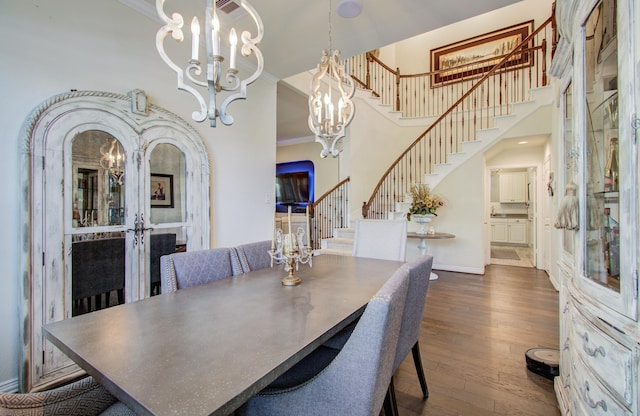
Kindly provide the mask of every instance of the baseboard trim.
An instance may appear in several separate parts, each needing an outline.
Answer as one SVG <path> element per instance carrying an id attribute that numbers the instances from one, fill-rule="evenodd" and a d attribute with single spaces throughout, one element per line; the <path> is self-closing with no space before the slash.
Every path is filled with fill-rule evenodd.
<path id="1" fill-rule="evenodd" d="M 18 379 L 16 378 L 14 379 L 7 380 L 3 382 L 0 382 L 0 392 L 7 393 L 14 393 L 18 392 Z"/>
<path id="2" fill-rule="evenodd" d="M 433 270 L 437 270 L 457 272 L 463 273 L 484 275 L 484 267 L 480 268 L 449 265 L 437 264 L 433 264 Z"/>

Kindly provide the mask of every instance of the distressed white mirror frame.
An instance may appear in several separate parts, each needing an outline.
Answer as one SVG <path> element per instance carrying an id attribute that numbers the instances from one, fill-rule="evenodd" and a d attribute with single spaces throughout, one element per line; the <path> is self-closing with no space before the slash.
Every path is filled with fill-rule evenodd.
<path id="1" fill-rule="evenodd" d="M 24 392 L 41 390 L 78 375 L 81 370 L 70 362 L 64 355 L 44 340 L 42 326 L 46 323 L 70 317 L 69 265 L 65 265 L 64 240 L 64 221 L 70 221 L 69 203 L 64 201 L 64 182 L 68 179 L 65 167 L 71 164 L 71 142 L 78 133 L 93 129 L 103 130 L 115 137 L 129 149 L 131 155 L 125 163 L 126 172 L 139 176 L 134 186 L 126 190 L 126 200 L 131 201 L 149 193 L 148 169 L 145 153 L 162 142 L 176 146 L 184 154 L 186 165 L 186 208 L 185 217 L 192 226 L 187 227 L 187 250 L 209 248 L 209 160 L 203 141 L 195 129 L 180 117 L 162 108 L 149 103 L 143 91 L 134 89 L 128 95 L 94 91 L 74 91 L 53 96 L 38 106 L 25 121 L 21 134 L 23 175 L 21 183 L 23 216 L 21 263 L 22 297 L 20 307 L 20 390 Z M 126 303 L 145 297 L 148 283 L 142 278 L 128 280 L 125 284 Z M 124 228 L 133 228 L 134 212 L 126 212 Z M 44 221 L 52 212 L 58 213 L 59 221 Z M 141 211 L 149 211 L 149 202 L 136 204 Z M 127 256 L 133 246 L 127 233 Z M 132 272 L 139 272 L 139 265 L 130 264 Z M 45 199 L 45 184 L 47 194 L 61 197 Z"/>

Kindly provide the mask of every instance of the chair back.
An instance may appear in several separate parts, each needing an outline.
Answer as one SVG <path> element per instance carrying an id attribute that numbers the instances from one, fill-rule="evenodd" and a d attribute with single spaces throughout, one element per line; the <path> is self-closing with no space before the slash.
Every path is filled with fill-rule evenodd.
<path id="1" fill-rule="evenodd" d="M 241 416 L 271 414 L 284 416 L 303 415 L 309 416 L 332 415 L 367 416 L 379 414 L 384 400 L 388 384 L 391 377 L 396 347 L 400 330 L 409 280 L 409 269 L 403 264 L 368 303 L 350 338 L 330 364 L 310 380 L 298 386 L 285 389 L 279 392 L 267 392 L 255 396 L 239 409 L 237 414 Z"/>
<path id="2" fill-rule="evenodd" d="M 263 268 L 270 267 L 271 265 L 271 258 L 268 252 L 271 248 L 272 240 L 266 240 L 257 242 L 249 243 L 238 246 L 235 249 L 243 271 L 245 273 Z"/>
<path id="3" fill-rule="evenodd" d="M 161 267 L 161 281 L 162 293 L 167 293 L 193 286 L 243 273 L 234 248 L 216 248 L 214 249 L 200 250 L 188 252 L 175 253 L 160 257 Z"/>
<path id="4" fill-rule="evenodd" d="M 5 416 L 59 415 L 72 416 L 95 416 L 101 414 L 117 402 L 117 399 L 91 377 L 87 377 L 78 381 L 50 390 L 31 393 L 0 393 L 0 415 Z M 129 409 L 129 413 L 121 413 L 125 415 L 135 415 Z"/>
<path id="5" fill-rule="evenodd" d="M 433 259 L 432 255 L 425 255 L 420 257 L 405 265 L 409 270 L 409 286 L 405 303 L 402 321 L 393 369 L 394 372 L 411 350 L 418 340 L 424 307 L 426 302 L 426 297 L 429 284 L 429 279 L 432 267 Z"/>
<path id="6" fill-rule="evenodd" d="M 72 299 L 77 300 L 110 292 L 123 289 L 125 284 L 125 238 L 108 238 L 93 240 L 79 241 L 72 243 Z"/>
<path id="7" fill-rule="evenodd" d="M 166 233 L 162 234 L 152 234 L 150 237 L 151 244 L 150 249 L 150 283 L 160 283 L 161 277 L 160 257 L 164 255 L 175 253 L 176 249 L 176 234 L 172 233 Z"/>
<path id="8" fill-rule="evenodd" d="M 355 225 L 355 232 L 353 252 L 353 256 L 362 257 L 401 261 L 405 261 L 405 256 L 407 240 L 407 220 L 390 220 L 358 219 Z"/>

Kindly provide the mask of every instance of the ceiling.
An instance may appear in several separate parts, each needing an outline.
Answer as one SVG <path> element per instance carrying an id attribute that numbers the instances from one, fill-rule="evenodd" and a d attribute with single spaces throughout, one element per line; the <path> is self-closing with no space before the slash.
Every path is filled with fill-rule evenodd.
<path id="1" fill-rule="evenodd" d="M 264 37 L 259 46 L 265 60 L 264 72 L 279 80 L 315 68 L 320 59 L 322 50 L 329 47 L 329 11 L 331 3 L 331 44 L 334 49 L 341 49 L 343 59 L 384 46 L 481 14 L 515 3 L 521 0 L 403 0 L 388 1 L 376 0 L 358 0 L 362 5 L 362 12 L 356 17 L 347 19 L 337 15 L 336 6 L 341 0 L 312 1 L 308 0 L 251 0 L 251 4 L 260 16 L 264 25 Z M 306 111 L 306 97 L 278 88 L 278 138 L 291 137 L 306 124 L 306 114 L 302 122 L 291 113 L 279 110 L 283 108 Z M 204 0 L 165 0 L 164 10 L 169 15 L 175 11 L 181 12 L 188 23 L 193 16 L 203 16 L 205 4 Z M 155 7 L 155 0 L 119 0 L 124 4 L 160 23 Z M 252 21 L 247 16 L 238 20 L 239 24 Z M 296 129 L 286 127 L 293 120 L 297 121 Z M 284 103 L 285 99 L 294 99 L 294 103 Z M 300 131 L 304 135 L 309 135 L 308 126 L 305 131 Z"/>

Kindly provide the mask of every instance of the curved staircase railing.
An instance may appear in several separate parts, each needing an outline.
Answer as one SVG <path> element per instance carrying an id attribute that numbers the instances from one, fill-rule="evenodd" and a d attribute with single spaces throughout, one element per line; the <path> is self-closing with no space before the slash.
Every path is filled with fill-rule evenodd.
<path id="1" fill-rule="evenodd" d="M 314 202 L 310 220 L 311 232 L 311 243 L 313 249 L 319 249 L 321 245 L 321 240 L 325 238 L 332 238 L 334 228 L 344 228 L 349 226 L 349 192 L 350 178 L 347 177 L 320 197 Z"/>
<path id="2" fill-rule="evenodd" d="M 377 184 L 363 211 L 367 218 L 385 218 L 388 211 L 394 211 L 396 203 L 402 201 L 414 183 L 423 183 L 424 175 L 433 172 L 434 165 L 446 163 L 449 154 L 460 152 L 464 142 L 476 141 L 478 130 L 492 128 L 495 116 L 510 115 L 512 104 L 527 100 L 531 89 L 547 85 L 547 72 L 551 52 L 547 45 L 547 39 L 553 39 L 552 15 L 516 47 L 485 73 L 478 69 L 465 71 L 473 81 L 463 80 L 460 85 L 447 84 L 440 89 L 433 101 L 453 102 L 391 165 Z M 421 97 L 419 90 L 428 89 L 425 78 L 432 79 L 435 73 L 428 73 L 402 77 L 396 75 L 400 72 L 395 70 L 394 83 L 400 86 L 400 90 L 393 90 L 388 79 L 375 88 L 383 103 L 390 100 L 389 94 L 399 97 L 391 99 L 403 114 L 414 109 L 438 111 L 438 105 L 429 105 L 427 100 L 421 98 L 409 106 L 410 110 L 402 109 L 402 102 L 413 101 L 396 92 L 410 87 L 413 78 L 423 78 L 422 87 L 415 89 L 411 95 Z M 368 74 L 368 85 L 373 85 L 371 78 L 385 78 L 380 75 Z M 377 58 L 368 53 L 366 59 L 370 62 L 377 62 Z M 470 87 L 466 82 L 474 82 Z M 457 91 L 461 94 L 458 98 Z"/>

